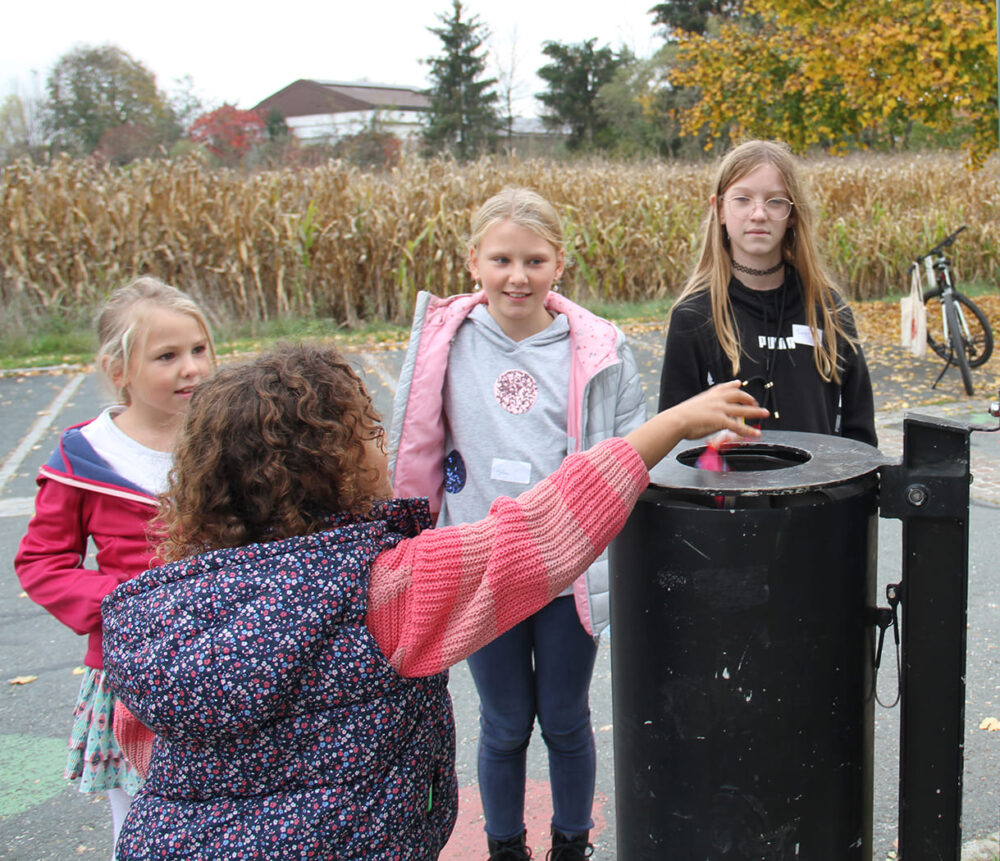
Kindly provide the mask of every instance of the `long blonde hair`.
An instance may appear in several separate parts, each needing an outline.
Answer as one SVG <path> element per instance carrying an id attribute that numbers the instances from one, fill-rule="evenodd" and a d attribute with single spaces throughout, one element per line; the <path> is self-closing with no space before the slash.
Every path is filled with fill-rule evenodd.
<path id="1" fill-rule="evenodd" d="M 710 296 L 714 328 L 721 347 L 731 364 L 734 376 L 738 373 L 742 349 L 735 321 L 728 288 L 732 274 L 728 235 L 719 219 L 719 211 L 725 191 L 762 165 L 770 165 L 777 170 L 794 205 L 793 215 L 782 241 L 782 258 L 797 270 L 802 289 L 807 324 L 813 334 L 813 359 L 822 380 L 840 382 L 840 370 L 837 363 L 839 343 L 844 342 L 856 351 L 856 336 L 845 328 L 838 308 L 842 303 L 839 292 L 823 266 L 814 242 L 814 213 L 799 177 L 797 161 L 787 146 L 775 141 L 751 140 L 740 144 L 728 152 L 720 162 L 712 188 L 712 203 L 704 221 L 699 259 L 677 302 L 707 290 Z"/>

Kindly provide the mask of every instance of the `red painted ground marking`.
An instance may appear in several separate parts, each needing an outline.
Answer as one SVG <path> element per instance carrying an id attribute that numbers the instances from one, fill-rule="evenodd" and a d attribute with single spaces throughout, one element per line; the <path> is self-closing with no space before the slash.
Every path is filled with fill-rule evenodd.
<path id="1" fill-rule="evenodd" d="M 458 817 L 454 831 L 447 845 L 440 855 L 438 861 L 479 861 L 486 858 L 486 837 L 478 785 L 460 787 Z M 550 832 L 552 813 L 551 793 L 548 782 L 528 779 L 526 784 L 525 817 L 529 845 L 533 848 L 535 857 L 541 859 L 550 846 Z M 595 796 L 592 817 L 596 825 L 591 832 L 591 842 L 605 829 L 607 822 L 605 814 L 606 798 L 598 792 Z"/>

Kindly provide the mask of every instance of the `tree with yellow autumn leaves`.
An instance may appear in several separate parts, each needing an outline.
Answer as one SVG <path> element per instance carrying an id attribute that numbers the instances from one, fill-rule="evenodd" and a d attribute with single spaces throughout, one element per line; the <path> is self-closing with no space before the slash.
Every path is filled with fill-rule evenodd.
<path id="1" fill-rule="evenodd" d="M 994 0 L 768 0 L 744 0 L 741 14 L 701 33 L 674 32 L 679 51 L 668 79 L 670 87 L 694 89 L 697 98 L 678 117 L 685 133 L 734 138 L 748 135 L 783 139 L 799 152 L 817 146 L 837 153 L 853 147 L 904 148 L 914 126 L 944 135 L 958 127 L 966 129 L 965 141 L 972 163 L 978 163 L 997 147 L 997 47 Z"/>

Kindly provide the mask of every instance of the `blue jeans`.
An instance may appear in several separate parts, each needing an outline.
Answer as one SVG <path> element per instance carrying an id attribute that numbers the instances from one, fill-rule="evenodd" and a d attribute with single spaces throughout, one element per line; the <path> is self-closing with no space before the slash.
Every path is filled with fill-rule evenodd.
<path id="1" fill-rule="evenodd" d="M 590 719 L 589 687 L 598 646 L 579 622 L 572 597 L 560 597 L 468 658 L 468 663 L 480 697 L 480 737 L 478 757 L 478 776 L 487 834 L 495 840 L 509 840 L 523 832 L 527 750 L 536 714 L 548 752 L 554 829 L 571 836 L 593 828 L 591 816 L 595 781 L 596 754 Z"/>

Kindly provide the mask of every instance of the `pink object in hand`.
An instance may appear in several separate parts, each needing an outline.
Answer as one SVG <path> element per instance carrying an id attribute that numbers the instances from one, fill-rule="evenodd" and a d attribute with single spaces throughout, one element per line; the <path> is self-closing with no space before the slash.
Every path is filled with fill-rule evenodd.
<path id="1" fill-rule="evenodd" d="M 696 466 L 701 469 L 717 472 L 727 472 L 730 468 L 722 456 L 721 452 L 728 441 L 721 433 L 709 440 L 705 449 L 696 461 Z"/>

